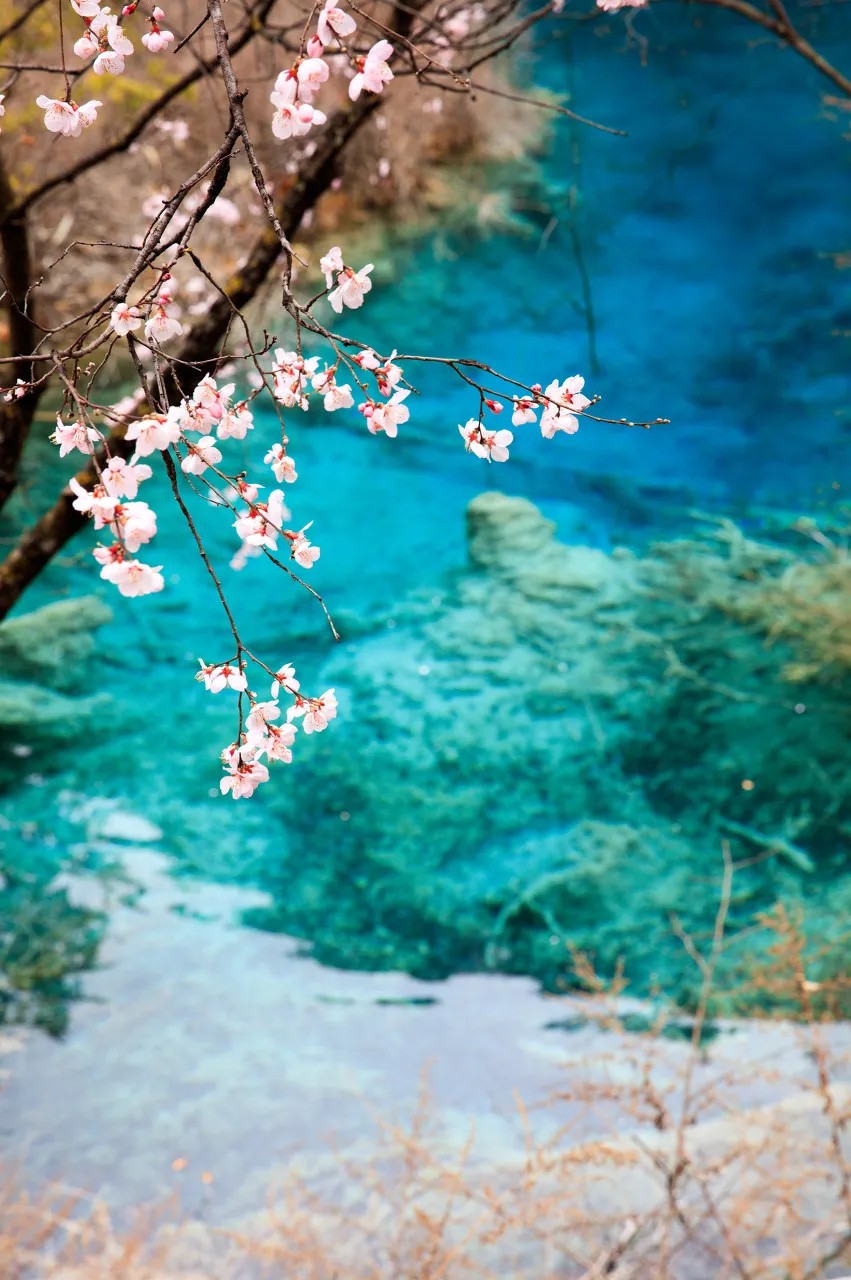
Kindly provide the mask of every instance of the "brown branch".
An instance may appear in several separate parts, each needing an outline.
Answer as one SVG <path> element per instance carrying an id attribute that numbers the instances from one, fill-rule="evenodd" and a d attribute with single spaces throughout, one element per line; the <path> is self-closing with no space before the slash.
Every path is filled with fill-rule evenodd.
<path id="1" fill-rule="evenodd" d="M 9 347 L 14 360 L 9 369 L 9 380 L 12 387 L 19 378 L 27 383 L 31 383 L 33 366 L 26 354 L 33 349 L 36 339 L 36 328 L 28 302 L 28 294 L 32 281 L 32 266 L 28 231 L 25 216 L 6 217 L 0 225 L 0 248 L 2 255 L 3 302 L 8 315 Z M 0 510 L 16 486 L 20 458 L 41 392 L 41 387 L 30 391 L 20 398 L 0 402 Z M 9 209 L 15 200 L 5 167 L 0 161 L 0 214 Z"/>
<path id="2" fill-rule="evenodd" d="M 774 18 L 746 0 L 697 0 L 697 2 L 724 9 L 737 14 L 773 33 L 829 80 L 846 96 L 851 97 L 851 79 L 836 68 L 803 37 L 793 25 L 782 3 L 777 0 L 773 0 Z"/>
<path id="3" fill-rule="evenodd" d="M 23 26 L 32 14 L 42 7 L 46 0 L 32 0 L 32 2 L 13 20 L 0 32 L 0 44 L 7 39 Z"/>

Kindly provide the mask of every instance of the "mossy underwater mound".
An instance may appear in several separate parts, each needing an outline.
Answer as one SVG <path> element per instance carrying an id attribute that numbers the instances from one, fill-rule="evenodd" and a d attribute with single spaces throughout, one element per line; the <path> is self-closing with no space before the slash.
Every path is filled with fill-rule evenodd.
<path id="1" fill-rule="evenodd" d="M 79 974 L 94 964 L 104 925 L 101 914 L 74 904 L 56 877 L 68 864 L 68 853 L 56 830 L 42 824 L 43 810 L 21 785 L 21 778 L 58 765 L 64 751 L 81 749 L 111 702 L 107 695 L 78 693 L 91 685 L 96 629 L 110 620 L 111 611 L 95 596 L 54 603 L 0 624 L 0 738 L 0 788 L 15 804 L 4 804 L 0 827 L 0 1022 L 31 1022 L 59 1035 L 67 1028 L 68 1001 L 79 994 Z"/>
<path id="2" fill-rule="evenodd" d="M 677 936 L 686 931 L 704 946 L 717 909 L 723 839 L 744 866 L 736 875 L 728 925 L 733 935 L 778 901 L 806 900 L 819 928 L 837 931 L 830 898 L 851 893 L 846 857 L 851 820 L 851 776 L 848 767 L 850 680 L 846 670 L 791 685 L 788 676 L 802 657 L 796 638 L 766 625 L 766 609 L 794 558 L 780 546 L 754 543 L 725 521 L 696 527 L 695 537 L 654 546 L 644 555 L 560 544 L 553 525 L 527 500 L 487 492 L 468 511 L 469 567 L 441 592 L 419 590 L 332 655 L 320 679 L 337 690 L 342 712 L 332 728 L 300 753 L 287 785 L 268 789 L 267 802 L 282 818 L 287 850 L 270 879 L 277 906 L 251 920 L 308 939 L 317 958 L 337 965 L 403 969 L 427 979 L 486 968 L 533 975 L 554 990 L 575 983 L 573 952 L 588 951 L 602 974 L 612 975 L 622 958 L 634 987 L 646 991 L 658 984 L 688 1003 L 700 981 Z"/>

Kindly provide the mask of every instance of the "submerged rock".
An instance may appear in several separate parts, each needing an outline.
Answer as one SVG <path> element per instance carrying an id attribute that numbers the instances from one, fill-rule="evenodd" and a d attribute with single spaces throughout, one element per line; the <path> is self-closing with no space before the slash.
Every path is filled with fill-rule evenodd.
<path id="1" fill-rule="evenodd" d="M 88 663 L 95 650 L 94 632 L 112 619 L 112 611 L 97 596 L 86 596 L 53 603 L 25 614 L 8 619 L 0 625 L 0 666 L 5 676 L 64 690 L 85 686 L 92 681 Z"/>
<path id="2" fill-rule="evenodd" d="M 75 905 L 55 879 L 70 857 L 51 796 L 45 800 L 47 777 L 70 751 L 77 755 L 107 723 L 112 704 L 109 695 L 83 693 L 95 686 L 91 662 L 95 649 L 94 631 L 111 618 L 111 612 L 95 596 L 55 603 L 0 624 L 0 791 L 6 791 L 0 828 L 0 1022 L 33 1022 L 59 1035 L 67 1024 L 67 1004 L 79 992 L 79 973 L 93 965 L 103 930 L 103 915 Z"/>
<path id="3" fill-rule="evenodd" d="M 716 910 L 723 836 L 752 864 L 737 877 L 730 926 L 749 923 L 781 895 L 796 896 L 808 869 L 836 856 L 851 809 L 844 790 L 848 689 L 807 693 L 807 717 L 795 711 L 800 692 L 783 683 L 784 647 L 767 648 L 763 630 L 743 623 L 733 607 L 786 565 L 786 553 L 736 536 L 724 524 L 695 539 L 656 546 L 644 556 L 560 544 L 553 524 L 526 500 L 488 492 L 470 504 L 467 520 L 470 565 L 442 595 L 418 591 L 394 609 L 392 630 L 382 624 L 336 651 L 322 672 L 322 686 L 335 686 L 342 711 L 332 730 L 299 751 L 290 786 L 270 788 L 266 800 L 283 818 L 286 846 L 279 872 L 270 872 L 278 906 L 254 920 L 310 939 L 316 955 L 333 963 L 407 970 L 424 978 L 489 967 L 534 974 L 553 988 L 574 982 L 574 951 L 587 949 L 606 975 L 625 957 L 628 975 L 644 988 L 682 973 L 682 930 L 704 936 Z M 765 834 L 764 857 L 754 859 L 753 832 Z M 750 832 L 747 844 L 737 846 L 736 823 Z M 794 846 L 801 857 L 775 857 L 779 851 Z"/>

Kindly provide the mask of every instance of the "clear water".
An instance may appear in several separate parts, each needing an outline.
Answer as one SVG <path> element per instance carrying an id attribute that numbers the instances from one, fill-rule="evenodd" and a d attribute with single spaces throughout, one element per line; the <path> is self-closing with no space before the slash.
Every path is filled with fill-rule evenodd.
<path id="1" fill-rule="evenodd" d="M 585 820 L 646 827 L 650 810 L 664 827 L 651 864 L 665 901 L 647 900 L 646 847 L 606 858 L 605 832 L 587 846 L 600 882 L 560 924 L 606 959 L 635 952 L 639 988 L 659 973 L 677 988 L 681 963 L 667 913 L 691 906 L 699 923 L 710 918 L 716 865 L 703 845 L 683 876 L 678 839 L 693 785 L 695 813 L 723 805 L 728 817 L 773 831 L 824 800 L 821 782 L 790 796 L 787 814 L 776 785 L 762 810 L 741 810 L 740 779 L 763 769 L 794 721 L 785 702 L 741 755 L 742 725 L 728 724 L 713 746 L 719 778 L 701 795 L 689 746 L 660 794 L 659 763 L 647 742 L 601 754 L 572 794 L 558 776 L 563 718 L 524 751 L 525 719 L 513 739 L 506 707 L 549 667 L 534 667 L 520 639 L 516 688 L 504 683 L 494 705 L 474 629 L 467 669 L 461 645 L 441 653 L 441 619 L 463 625 L 466 506 L 486 488 L 528 498 L 552 519 L 564 543 L 644 553 L 653 540 L 694 537 L 696 510 L 731 516 L 755 537 L 837 504 L 847 483 L 851 301 L 836 257 L 850 248 L 848 114 L 822 101 L 825 87 L 807 67 L 733 21 L 659 8 L 636 23 L 649 39 L 646 66 L 618 23 L 554 29 L 526 59 L 537 81 L 571 93 L 579 112 L 629 131 L 624 139 L 558 121 L 538 178 L 539 208 L 520 209 L 527 235 L 428 235 L 412 245 L 388 234 L 381 281 L 356 319 L 357 334 L 377 347 L 476 357 L 531 382 L 581 371 L 611 417 L 671 418 L 650 432 L 588 423 L 570 440 L 520 433 L 509 466 L 488 468 L 462 453 L 455 424 L 476 412 L 476 400 L 444 371 L 415 372 L 419 394 L 399 441 L 368 437 L 358 423 L 301 418 L 288 426 L 300 479 L 289 495 L 296 527 L 310 518 L 323 555 L 311 579 L 338 619 L 345 641 L 337 653 L 316 603 L 256 563 L 225 581 L 246 639 L 271 662 L 294 661 L 309 690 L 339 682 L 344 717 L 248 806 L 219 799 L 216 752 L 234 733 L 228 710 L 193 683 L 194 665 L 230 653 L 227 626 L 178 513 L 162 494 L 159 545 L 169 590 L 142 602 L 110 600 L 115 619 L 99 631 L 90 689 L 106 688 L 112 701 L 72 742 L 7 756 L 7 905 L 14 927 L 34 895 L 59 871 L 120 875 L 128 840 L 104 840 L 97 825 L 109 806 L 155 822 L 175 872 L 261 888 L 273 896 L 245 920 L 294 935 L 321 960 L 356 969 L 401 969 L 428 980 L 475 968 L 509 969 L 557 986 L 568 979 L 564 943 L 534 911 L 518 912 L 512 946 L 490 946 L 480 918 L 460 908 L 473 900 L 493 923 L 511 892 L 547 868 L 551 840 Z M 817 830 L 817 877 L 787 864 L 746 882 L 739 921 L 780 894 L 806 898 L 847 886 L 842 801 L 831 826 Z M 22 608 L 101 588 L 82 539 L 32 590 Z M 801 9 L 802 22 L 840 64 L 851 60 L 851 31 L 837 10 Z M 60 893 L 54 918 L 36 924 L 62 946 L 68 929 L 96 949 L 101 923 L 71 915 Z M 41 975 L 36 1015 L 54 1030 L 67 1029 L 69 987 Z M 843 777 L 833 744 L 844 740 L 823 694 L 808 704 L 830 733 L 827 790 L 834 797 Z M 234 549 L 229 523 L 206 511 L 199 518 L 213 555 L 225 563 Z M 668 949 L 655 970 L 640 955 L 649 918 Z M 55 471 L 39 445 L 29 460 L 36 490 Z M 401 790 L 376 797 L 370 780 L 388 778 L 395 758 Z M 734 684 L 740 674 L 733 642 L 720 660 Z M 701 708 L 683 701 L 682 715 L 700 725 Z M 748 733 L 762 715 L 748 706 Z"/>

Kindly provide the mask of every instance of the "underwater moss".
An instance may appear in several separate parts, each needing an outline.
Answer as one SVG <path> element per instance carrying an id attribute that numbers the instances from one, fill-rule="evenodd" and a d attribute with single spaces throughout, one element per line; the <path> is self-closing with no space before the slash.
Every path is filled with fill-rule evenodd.
<path id="1" fill-rule="evenodd" d="M 267 802 L 282 820 L 280 863 L 263 869 L 275 907 L 250 915 L 251 922 L 304 937 L 316 957 L 337 965 L 404 969 L 424 979 L 487 968 L 533 975 L 554 991 L 577 983 L 572 955 L 588 951 L 600 973 L 612 976 L 622 958 L 635 990 L 674 986 L 682 970 L 682 932 L 704 941 L 716 911 L 723 839 L 739 863 L 730 910 L 729 973 L 738 962 L 735 936 L 776 902 L 807 898 L 815 919 L 842 945 L 828 908 L 837 880 L 845 874 L 851 800 L 847 768 L 851 682 L 837 677 L 828 689 L 817 677 L 791 690 L 787 673 L 798 652 L 793 635 L 770 635 L 755 603 L 782 585 L 793 557 L 784 547 L 750 541 L 726 521 L 695 525 L 695 537 L 653 546 L 644 554 L 564 546 L 538 510 L 524 500 L 485 493 L 468 508 L 469 567 L 440 598 L 416 592 L 393 610 L 392 642 L 381 618 L 333 655 L 320 679 L 336 688 L 343 712 L 333 734 L 323 735 L 293 764 L 293 785 L 272 791 Z M 695 991 L 672 990 L 686 1008 L 694 1004 Z"/>

